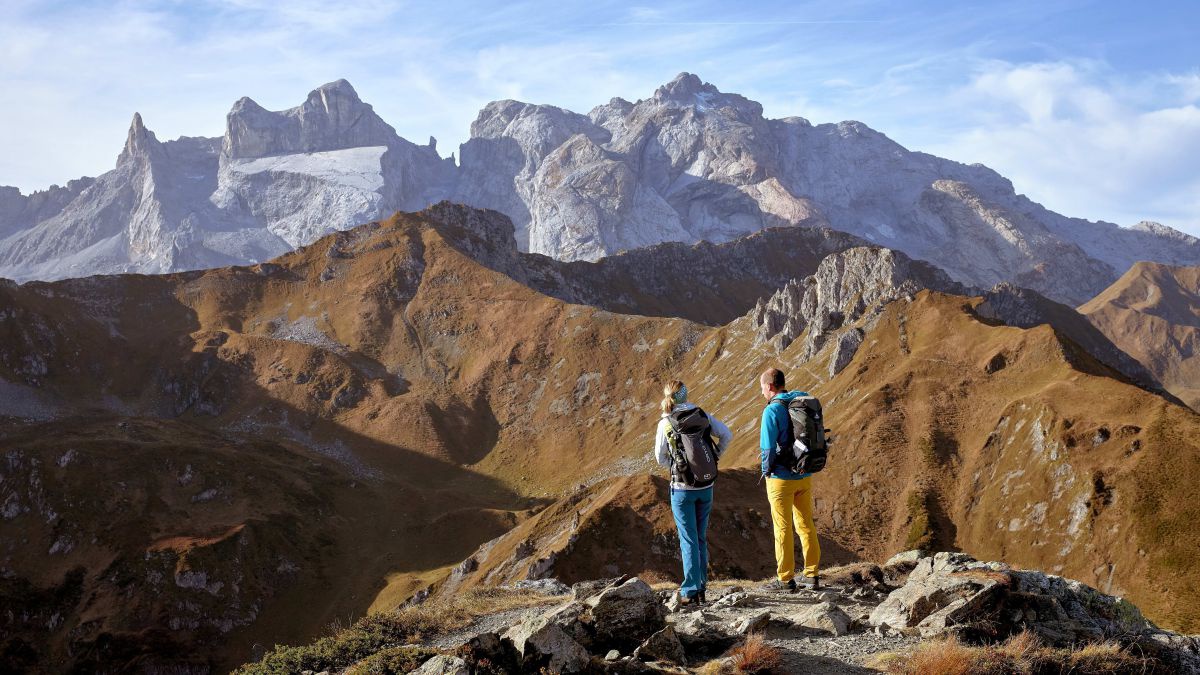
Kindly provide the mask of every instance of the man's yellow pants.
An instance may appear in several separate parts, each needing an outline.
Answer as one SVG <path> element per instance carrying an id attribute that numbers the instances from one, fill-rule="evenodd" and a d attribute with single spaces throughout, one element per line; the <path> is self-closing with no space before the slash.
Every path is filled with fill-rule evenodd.
<path id="1" fill-rule="evenodd" d="M 797 480 L 789 480 L 773 478 L 767 478 L 767 492 L 772 515 L 778 578 L 784 582 L 792 580 L 795 574 L 793 527 L 800 538 L 803 551 L 805 577 L 815 577 L 819 575 L 820 546 L 813 518 L 813 499 L 811 487 L 811 476 Z"/>

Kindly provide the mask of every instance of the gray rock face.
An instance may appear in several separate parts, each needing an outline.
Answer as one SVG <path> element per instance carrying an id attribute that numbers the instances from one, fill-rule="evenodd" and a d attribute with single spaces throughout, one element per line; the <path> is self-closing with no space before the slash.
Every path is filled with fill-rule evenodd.
<path id="1" fill-rule="evenodd" d="M 522 656 L 522 667 L 525 672 L 537 672 L 540 667 L 549 668 L 551 672 L 570 673 L 579 672 L 586 667 L 591 658 L 587 650 L 569 635 L 560 624 L 545 616 L 535 616 L 510 629 L 504 636 L 510 639 Z"/>
<path id="2" fill-rule="evenodd" d="M 427 661 L 419 668 L 413 671 L 414 675 L 470 675 L 470 670 L 465 660 L 455 656 L 447 655 L 437 655 Z"/>
<path id="3" fill-rule="evenodd" d="M 887 303 L 929 289 L 952 293 L 964 293 L 965 289 L 938 269 L 889 249 L 870 247 L 857 247 L 826 257 L 813 275 L 799 280 L 791 280 L 771 297 L 758 303 L 748 316 L 756 332 L 756 344 L 769 344 L 781 352 L 803 334 L 804 342 L 799 358 L 806 360 L 815 355 L 839 333 L 838 347 L 829 366 L 833 375 L 850 361 L 862 338 L 861 333 L 855 336 L 856 329 L 844 329 L 863 317 L 875 314 Z"/>
<path id="4" fill-rule="evenodd" d="M 832 602 L 823 602 L 806 609 L 802 612 L 787 617 L 794 624 L 837 636 L 841 636 L 849 633 L 852 620 L 842 609 Z"/>
<path id="5" fill-rule="evenodd" d="M 1150 639 L 1161 632 L 1145 619 L 1134 605 L 1122 599 L 1106 595 L 1079 582 L 1034 571 L 1015 570 L 1002 563 L 977 561 L 962 553 L 939 553 L 932 557 L 920 559 L 904 585 L 893 592 L 870 613 L 870 624 L 919 633 L 926 637 L 953 632 L 974 639 L 994 639 L 1027 630 L 1033 632 L 1046 644 L 1061 647 L 1107 640 L 1127 640 L 1139 636 Z"/>
<path id="6" fill-rule="evenodd" d="M 597 644 L 618 649 L 623 652 L 631 651 L 652 635 L 664 628 L 666 612 L 657 594 L 642 580 L 634 578 L 619 585 L 607 589 L 598 595 L 586 601 L 590 608 Z"/>
<path id="7" fill-rule="evenodd" d="M 253 158 L 274 155 L 317 152 L 350 148 L 392 145 L 398 137 L 394 129 L 375 114 L 371 106 L 361 101 L 353 87 L 343 79 L 322 86 L 311 92 L 304 103 L 294 108 L 278 112 L 268 111 L 246 96 L 238 100 L 228 115 L 226 132 L 223 141 L 222 154 L 230 159 Z"/>
<path id="8" fill-rule="evenodd" d="M 673 627 L 667 626 L 646 639 L 633 653 L 634 659 L 664 661 L 681 665 L 686 663 L 686 655 L 682 644 L 675 632 Z"/>
<path id="9" fill-rule="evenodd" d="M 859 238 L 823 228 L 775 228 L 751 234 L 723 244 L 702 243 L 691 245 L 669 242 L 610 256 L 594 263 L 583 261 L 565 263 L 540 255 L 519 252 L 512 222 L 500 212 L 475 209 L 445 202 L 437 204 L 423 213 L 466 255 L 545 294 L 571 303 L 592 305 L 615 312 L 679 317 L 718 326 L 745 314 L 759 298 L 772 293 L 791 278 L 811 275 L 828 255 L 866 244 Z"/>
<path id="10" fill-rule="evenodd" d="M 454 178 L 453 161 L 440 159 L 433 146 L 417 146 L 398 137 L 343 80 L 316 89 L 302 106 L 278 113 L 266 111 L 249 99 L 241 99 L 229 114 L 225 138 L 184 138 L 163 143 L 135 115 L 115 169 L 95 179 L 85 179 L 24 198 L 14 189 L 0 189 L 0 276 L 24 281 L 127 272 L 158 273 L 256 262 L 274 257 L 331 232 L 349 228 L 397 210 L 421 208 L 448 193 Z"/>
<path id="11" fill-rule="evenodd" d="M 469 203 L 486 193 L 487 204 L 512 216 L 522 248 L 564 259 L 589 259 L 659 241 L 724 241 L 767 226 L 823 223 L 939 265 L 958 281 L 983 288 L 1007 279 L 1073 304 L 1092 297 L 1137 259 L 1200 262 L 1200 240 L 1156 224 L 1127 228 L 1063 217 L 1017 195 L 1008 181 L 983 165 L 966 165 L 909 151 L 857 121 L 814 126 L 802 118 L 767 120 L 758 103 L 716 89 L 686 72 L 636 104 L 618 98 L 589 112 L 587 121 L 564 110 L 507 101 L 487 107 L 473 126 L 473 138 L 463 148 L 463 176 L 455 195 Z"/>

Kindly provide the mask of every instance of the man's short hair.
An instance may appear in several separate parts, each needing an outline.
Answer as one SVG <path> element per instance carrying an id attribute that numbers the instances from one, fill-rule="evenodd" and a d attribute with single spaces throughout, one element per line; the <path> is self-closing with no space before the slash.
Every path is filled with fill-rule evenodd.
<path id="1" fill-rule="evenodd" d="M 772 387 L 778 390 L 782 390 L 786 388 L 784 372 L 776 368 L 770 368 L 762 372 L 760 378 L 760 382 L 772 385 Z"/>

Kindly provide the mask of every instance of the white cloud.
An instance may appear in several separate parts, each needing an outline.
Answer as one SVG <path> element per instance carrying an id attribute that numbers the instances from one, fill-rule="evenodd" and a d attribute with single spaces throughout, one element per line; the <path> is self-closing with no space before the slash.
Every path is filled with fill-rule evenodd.
<path id="1" fill-rule="evenodd" d="M 1098 62 L 1060 62 L 1025 64 L 993 62 L 982 67 L 970 84 L 949 98 L 948 105 L 965 116 L 943 141 L 923 149 L 962 161 L 984 163 L 1011 179 L 1018 191 L 1060 213 L 1129 225 L 1143 219 L 1155 220 L 1196 233 L 1200 230 L 1200 174 L 1197 164 L 1200 153 L 1200 107 L 1182 100 L 1194 100 L 1191 78 L 1168 75 L 1135 82 L 1125 82 Z"/>

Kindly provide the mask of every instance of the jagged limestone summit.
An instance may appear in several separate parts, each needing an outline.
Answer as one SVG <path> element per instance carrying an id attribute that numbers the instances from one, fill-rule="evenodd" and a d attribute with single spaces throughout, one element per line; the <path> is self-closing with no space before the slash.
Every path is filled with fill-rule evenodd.
<path id="1" fill-rule="evenodd" d="M 1177 265 L 1200 265 L 1200 241 L 1161 225 L 1143 222 L 1129 228 L 1061 216 L 1030 201 L 993 170 L 907 150 L 859 121 L 815 125 L 799 117 L 767 119 L 757 103 L 684 73 L 638 102 L 614 99 L 584 115 L 551 106 L 499 100 L 482 108 L 456 161 L 440 157 L 434 142 L 419 146 L 399 137 L 343 79 L 313 90 L 302 105 L 282 112 L 267 111 L 247 97 L 233 104 L 223 138 L 186 138 L 160 143 L 136 115 L 115 170 L 27 196 L 12 188 L 0 188 L 0 276 L 16 279 L 52 279 L 127 271 L 160 272 L 259 262 L 338 230 L 445 199 L 498 210 L 512 219 L 519 248 L 563 260 L 589 260 L 666 241 L 721 243 L 765 227 L 825 225 L 938 265 L 957 281 L 980 288 L 1010 281 L 1074 306 L 1090 299 L 1141 259 Z"/>

